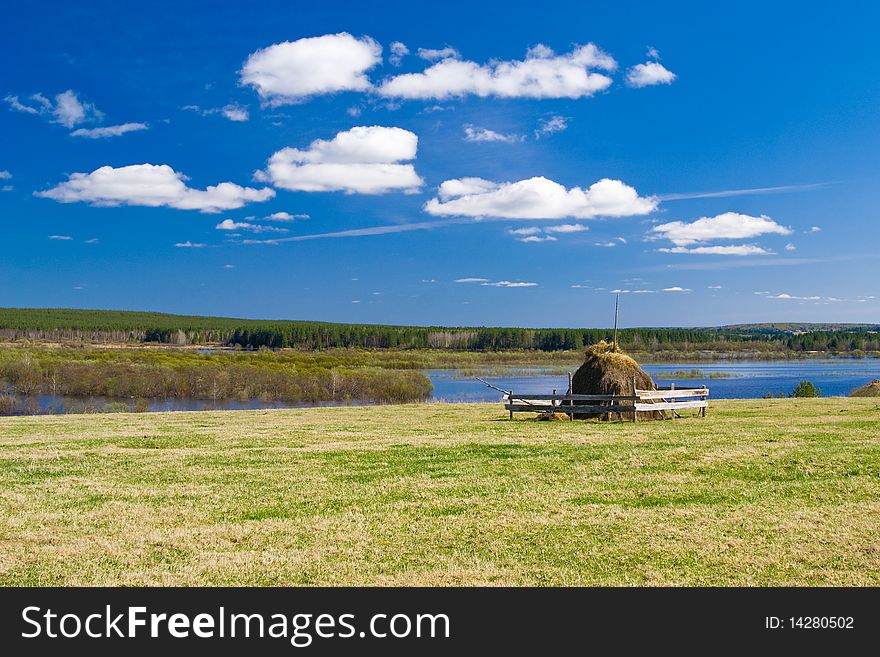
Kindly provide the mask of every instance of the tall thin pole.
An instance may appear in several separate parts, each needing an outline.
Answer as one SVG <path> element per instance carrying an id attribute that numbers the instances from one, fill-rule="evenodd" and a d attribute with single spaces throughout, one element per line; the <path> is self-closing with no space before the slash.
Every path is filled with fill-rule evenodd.
<path id="1" fill-rule="evenodd" d="M 613 345 L 617 348 L 618 330 L 618 323 L 619 301 L 620 296 L 618 293 L 616 297 L 615 310 L 614 324 Z"/>

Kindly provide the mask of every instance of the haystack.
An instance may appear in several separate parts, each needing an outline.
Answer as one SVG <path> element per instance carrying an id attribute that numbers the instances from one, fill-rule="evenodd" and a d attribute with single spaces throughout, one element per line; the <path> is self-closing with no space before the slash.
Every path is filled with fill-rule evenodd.
<path id="1" fill-rule="evenodd" d="M 651 378 L 632 357 L 623 352 L 614 342 L 603 341 L 586 348 L 585 361 L 573 375 L 572 394 L 613 395 L 634 396 L 636 387 L 641 390 L 655 390 L 656 386 Z M 639 412 L 638 419 L 647 419 L 662 418 L 662 414 L 655 412 Z M 583 401 L 582 405 L 593 405 L 597 402 Z M 597 414 L 597 418 L 604 414 Z"/>
<path id="2" fill-rule="evenodd" d="M 877 379 L 861 387 L 850 393 L 849 397 L 880 397 L 880 379 Z"/>

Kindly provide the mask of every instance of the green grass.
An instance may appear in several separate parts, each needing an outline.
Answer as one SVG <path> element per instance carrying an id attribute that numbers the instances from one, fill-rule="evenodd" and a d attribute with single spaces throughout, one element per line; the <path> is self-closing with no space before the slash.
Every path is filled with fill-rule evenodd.
<path id="1" fill-rule="evenodd" d="M 707 419 L 625 423 L 508 421 L 499 405 L 439 404 L 352 408 L 0 418 L 0 585 L 495 585 L 880 585 L 880 401 L 872 399 L 713 401 Z"/>

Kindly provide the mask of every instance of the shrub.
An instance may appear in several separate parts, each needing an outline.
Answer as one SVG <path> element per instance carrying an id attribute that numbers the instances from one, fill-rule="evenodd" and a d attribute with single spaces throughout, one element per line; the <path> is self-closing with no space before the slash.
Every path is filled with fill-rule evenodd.
<path id="1" fill-rule="evenodd" d="M 796 387 L 790 397 L 801 398 L 815 398 L 821 396 L 821 391 L 811 382 L 803 379 Z"/>

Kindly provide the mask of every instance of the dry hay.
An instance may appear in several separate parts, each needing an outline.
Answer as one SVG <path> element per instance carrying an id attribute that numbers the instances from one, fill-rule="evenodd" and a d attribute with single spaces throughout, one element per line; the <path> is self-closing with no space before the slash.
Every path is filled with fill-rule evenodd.
<path id="1" fill-rule="evenodd" d="M 558 412 L 547 411 L 539 413 L 535 418 L 535 420 L 542 421 L 557 421 L 564 420 L 568 421 L 572 418 L 566 413 Z"/>
<path id="2" fill-rule="evenodd" d="M 587 348 L 585 354 L 585 361 L 573 375 L 571 394 L 635 396 L 635 388 L 642 390 L 655 390 L 656 386 L 651 378 L 632 357 L 623 352 L 614 342 L 607 342 L 603 340 Z M 658 412 L 638 412 L 638 419 L 659 419 L 663 416 Z M 584 401 L 579 404 L 596 406 L 597 402 Z M 603 402 L 598 402 L 599 406 L 608 404 Z M 599 417 L 607 414 L 598 414 L 593 417 Z M 622 414 L 615 413 L 616 419 Z"/>
<path id="3" fill-rule="evenodd" d="M 876 379 L 870 383 L 863 386 L 850 393 L 849 397 L 880 397 L 880 379 Z"/>

